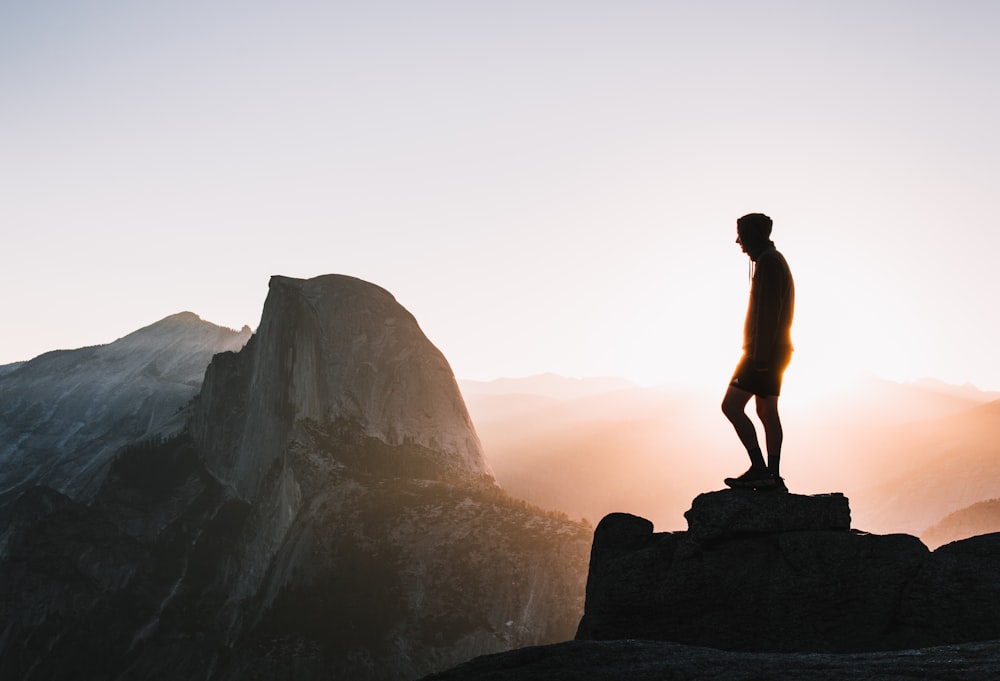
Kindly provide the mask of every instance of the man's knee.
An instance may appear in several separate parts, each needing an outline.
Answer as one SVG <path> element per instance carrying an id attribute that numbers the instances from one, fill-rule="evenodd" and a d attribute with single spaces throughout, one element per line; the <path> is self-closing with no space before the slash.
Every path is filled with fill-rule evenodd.
<path id="1" fill-rule="evenodd" d="M 758 416 L 762 422 L 775 421 L 779 420 L 777 404 L 777 398 L 764 398 L 758 397 L 756 401 L 756 411 Z"/>
<path id="2" fill-rule="evenodd" d="M 745 414 L 745 411 L 749 396 L 745 396 L 731 389 L 725 395 L 721 404 L 721 411 L 731 420 Z"/>

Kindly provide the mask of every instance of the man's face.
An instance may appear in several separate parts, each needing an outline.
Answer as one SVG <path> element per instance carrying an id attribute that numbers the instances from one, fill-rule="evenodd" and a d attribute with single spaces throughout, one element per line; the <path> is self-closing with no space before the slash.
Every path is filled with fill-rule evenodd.
<path id="1" fill-rule="evenodd" d="M 746 254 L 747 252 L 746 248 L 740 236 L 738 230 L 737 232 L 737 236 L 735 242 L 737 244 L 741 247 L 742 252 Z"/>

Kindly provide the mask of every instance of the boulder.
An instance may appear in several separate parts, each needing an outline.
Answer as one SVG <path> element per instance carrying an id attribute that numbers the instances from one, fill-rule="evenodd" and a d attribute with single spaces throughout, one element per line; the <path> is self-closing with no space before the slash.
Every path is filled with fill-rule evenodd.
<path id="1" fill-rule="evenodd" d="M 812 495 L 791 494 L 734 490 L 727 490 L 704 493 L 695 498 L 690 509 L 684 515 L 688 522 L 688 537 L 699 544 L 723 535 L 803 531 L 848 530 L 851 525 L 849 502 L 845 496 L 839 493 Z"/>
<path id="2" fill-rule="evenodd" d="M 729 490 L 699 495 L 686 515 L 689 528 L 686 532 L 655 533 L 649 521 L 626 514 L 610 514 L 596 527 L 591 556 L 584 615 L 577 631 L 577 640 L 643 639 L 676 642 L 736 651 L 802 652 L 854 652 L 893 650 L 1000 638 L 1000 535 L 989 535 L 945 546 L 932 554 L 916 537 L 904 534 L 876 535 L 850 529 L 849 501 L 840 493 L 811 496 Z"/>
<path id="3" fill-rule="evenodd" d="M 923 564 L 915 578 L 908 584 L 897 615 L 900 624 L 920 639 L 934 643 L 988 640 L 1000 636 L 1000 578 L 1000 532 L 974 537 L 945 545 L 935 550 Z"/>

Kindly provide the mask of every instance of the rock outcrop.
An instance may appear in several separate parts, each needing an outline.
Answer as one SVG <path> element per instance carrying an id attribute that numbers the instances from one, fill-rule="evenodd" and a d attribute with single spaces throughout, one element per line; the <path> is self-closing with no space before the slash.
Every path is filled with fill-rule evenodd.
<path id="1" fill-rule="evenodd" d="M 215 353 L 240 350 L 252 334 L 247 326 L 239 332 L 214 325 L 187 311 L 171 316 L 106 345 L 49 352 L 0 372 L 0 497 L 9 496 L 34 484 L 49 487 L 80 501 L 89 501 L 98 489 L 115 454 L 129 442 L 174 433 L 184 425 L 177 412 L 198 394 L 206 368 Z"/>
<path id="2" fill-rule="evenodd" d="M 841 494 L 809 495 L 723 491 L 699 495 L 687 513 L 687 532 L 655 533 L 651 521 L 622 512 L 605 516 L 594 532 L 584 616 L 574 641 L 482 656 L 423 681 L 545 680 L 611 681 L 623 678 L 746 681 L 812 680 L 977 681 L 1000 674 L 1000 535 L 986 535 L 949 544 L 931 552 L 916 538 L 906 535 L 873 535 L 851 529 L 848 500 Z"/>
<path id="3" fill-rule="evenodd" d="M 850 529 L 848 501 L 840 494 L 810 496 L 730 491 L 701 494 L 687 513 L 688 532 L 654 533 L 649 521 L 622 513 L 604 517 L 594 534 L 585 610 L 576 638 L 583 640 L 650 639 L 741 651 L 793 652 L 853 652 L 906 649 L 1000 638 L 1000 535 L 989 535 L 954 543 L 930 552 L 917 538 L 907 535 L 874 535 Z"/>
<path id="4" fill-rule="evenodd" d="M 610 641 L 573 641 L 480 657 L 445 672 L 425 677 L 424 681 L 617 681 L 623 679 L 705 681 L 981 681 L 1000 677 L 1000 641 L 973 643 L 913 650 L 846 654 L 820 653 L 762 653 L 738 652 L 666 642 L 631 639 Z"/>
<path id="5" fill-rule="evenodd" d="M 245 499 L 254 499 L 263 475 L 281 454 L 286 443 L 301 436 L 296 426 L 305 423 L 348 428 L 390 446 L 415 445 L 434 455 L 422 476 L 466 480 L 493 479 L 448 361 L 421 331 L 415 319 L 383 288 L 343 275 L 328 275 L 306 280 L 272 276 L 259 329 L 242 353 L 218 355 L 209 367 L 191 430 L 197 446 L 206 453 L 206 465 L 218 479 L 235 488 Z"/>

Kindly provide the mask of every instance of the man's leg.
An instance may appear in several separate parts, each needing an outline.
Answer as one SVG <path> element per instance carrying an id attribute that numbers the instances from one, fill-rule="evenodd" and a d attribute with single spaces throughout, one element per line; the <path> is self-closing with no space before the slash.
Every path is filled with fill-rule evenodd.
<path id="1" fill-rule="evenodd" d="M 767 468 L 762 455 L 756 431 L 751 420 L 746 413 L 746 406 L 753 394 L 740 388 L 730 385 L 727 390 L 722 403 L 722 411 L 734 427 L 741 442 L 747 450 L 753 468 L 763 470 Z"/>
<path id="2" fill-rule="evenodd" d="M 783 431 L 778 411 L 778 396 L 772 396 L 764 397 L 756 396 L 756 410 L 765 431 L 765 441 L 767 449 L 767 464 L 769 472 L 776 478 L 780 477 L 780 460 L 783 437 Z"/>

